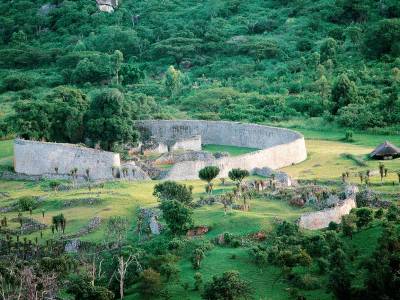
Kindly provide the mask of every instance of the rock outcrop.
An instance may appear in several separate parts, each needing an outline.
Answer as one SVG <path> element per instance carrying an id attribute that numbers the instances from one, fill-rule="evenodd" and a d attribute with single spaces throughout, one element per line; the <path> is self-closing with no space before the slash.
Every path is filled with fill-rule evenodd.
<path id="1" fill-rule="evenodd" d="M 111 13 L 118 7 L 118 0 L 96 0 L 97 4 L 98 7 L 100 11 Z"/>

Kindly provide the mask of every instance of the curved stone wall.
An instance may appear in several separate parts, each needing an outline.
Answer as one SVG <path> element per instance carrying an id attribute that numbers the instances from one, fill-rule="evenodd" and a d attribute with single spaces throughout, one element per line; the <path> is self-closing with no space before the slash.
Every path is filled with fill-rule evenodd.
<path id="1" fill-rule="evenodd" d="M 233 168 L 240 168 L 252 171 L 256 168 L 268 167 L 274 169 L 280 168 L 303 161 L 307 158 L 307 154 L 303 135 L 299 133 L 291 130 L 260 125 L 234 122 L 220 121 L 184 120 L 144 120 L 136 123 L 143 135 L 148 136 L 153 136 L 159 139 L 178 139 L 190 137 L 196 135 L 200 135 L 204 144 L 210 144 L 227 145 L 262 149 L 251 153 L 233 157 L 226 157 L 204 161 L 190 161 L 178 163 L 173 166 L 166 175 L 165 179 L 177 180 L 180 179 L 197 179 L 199 170 L 204 167 L 210 165 L 217 165 L 220 169 L 219 177 L 227 177 L 229 171 Z"/>
<path id="2" fill-rule="evenodd" d="M 78 176 L 86 176 L 86 169 L 89 169 L 89 174 L 90 178 L 95 180 L 100 179 L 113 179 L 112 167 L 120 167 L 120 154 L 98 150 L 70 144 L 41 142 L 16 139 L 14 142 L 14 166 L 15 172 L 30 175 L 58 174 L 63 175 L 68 174 L 75 166 L 78 170 Z"/>

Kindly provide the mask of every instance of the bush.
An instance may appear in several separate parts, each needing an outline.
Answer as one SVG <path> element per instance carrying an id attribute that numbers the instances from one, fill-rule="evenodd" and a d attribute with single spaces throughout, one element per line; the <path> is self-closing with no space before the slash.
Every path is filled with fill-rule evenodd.
<path id="1" fill-rule="evenodd" d="M 19 91 L 21 90 L 33 88 L 35 85 L 35 80 L 31 77 L 24 74 L 14 74 L 8 76 L 3 80 L 5 89 L 8 91 Z"/>
<path id="2" fill-rule="evenodd" d="M 340 226 L 336 223 L 331 221 L 328 226 L 328 230 L 330 230 L 337 231 L 339 227 Z"/>
<path id="3" fill-rule="evenodd" d="M 20 209 L 20 210 L 24 211 L 28 211 L 32 209 L 34 209 L 38 206 L 38 202 L 36 201 L 34 197 L 30 196 L 24 196 L 26 197 L 21 197 L 18 201 L 18 205 Z"/>

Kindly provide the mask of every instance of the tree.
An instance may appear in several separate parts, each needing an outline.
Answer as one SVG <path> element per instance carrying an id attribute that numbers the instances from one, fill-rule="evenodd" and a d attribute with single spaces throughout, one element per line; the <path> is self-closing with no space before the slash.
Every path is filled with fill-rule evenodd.
<path id="1" fill-rule="evenodd" d="M 116 83 L 119 84 L 120 82 L 119 71 L 120 73 L 121 68 L 124 58 L 123 59 L 123 54 L 121 51 L 117 50 L 115 50 L 113 55 L 114 67 L 114 71 L 116 78 Z"/>
<path id="2" fill-rule="evenodd" d="M 324 40 L 320 48 L 321 62 L 324 62 L 328 60 L 329 59 L 335 60 L 336 54 L 337 43 L 335 39 L 332 38 L 328 38 Z"/>
<path id="3" fill-rule="evenodd" d="M 400 53 L 400 48 L 398 42 L 400 39 L 400 21 L 399 17 L 394 19 L 384 19 L 376 23 L 370 27 L 366 35 L 364 46 L 365 51 L 367 55 L 374 58 L 378 58 L 386 54 L 392 55 L 393 57 L 397 57 Z"/>
<path id="4" fill-rule="evenodd" d="M 162 201 L 160 207 L 163 213 L 163 217 L 166 222 L 168 227 L 172 234 L 177 235 L 185 233 L 193 224 L 192 215 L 192 211 L 182 203 L 175 200 L 168 200 L 166 201 Z"/>
<path id="5" fill-rule="evenodd" d="M 227 271 L 222 274 L 222 276 L 213 276 L 212 281 L 206 284 L 202 296 L 203 299 L 212 300 L 232 300 L 250 297 L 252 293 L 249 283 L 241 279 L 238 271 Z"/>
<path id="6" fill-rule="evenodd" d="M 100 142 L 101 147 L 106 150 L 111 150 L 116 143 L 129 143 L 134 144 L 138 138 L 138 133 L 135 128 L 133 120 L 134 118 L 132 106 L 126 101 L 123 94 L 118 89 L 108 89 L 96 95 L 90 105 L 86 120 L 86 131 L 88 137 L 94 142 Z"/>
<path id="7" fill-rule="evenodd" d="M 357 88 L 354 82 L 348 78 L 347 74 L 343 73 L 339 77 L 336 81 L 332 89 L 331 94 L 331 100 L 333 104 L 332 109 L 332 113 L 335 114 L 337 113 L 339 109 L 349 104 L 358 102 L 358 95 Z"/>
<path id="8" fill-rule="evenodd" d="M 331 290 L 337 299 L 343 300 L 347 299 L 351 299 L 352 291 L 351 282 L 352 278 L 352 274 L 350 272 L 348 268 L 348 261 L 346 255 L 341 248 L 337 248 L 329 257 L 330 265 L 330 270 L 328 278 L 328 286 Z"/>
<path id="9" fill-rule="evenodd" d="M 112 216 L 107 220 L 106 229 L 106 242 L 109 243 L 114 240 L 116 244 L 119 247 L 121 247 L 123 242 L 126 238 L 129 227 L 129 222 L 127 218 L 122 216 Z"/>
<path id="10" fill-rule="evenodd" d="M 197 248 L 193 250 L 192 257 L 192 264 L 194 269 L 200 269 L 200 265 L 202 260 L 204 257 L 204 253 L 202 249 L 201 248 Z"/>
<path id="11" fill-rule="evenodd" d="M 158 296 L 159 296 L 163 286 L 162 283 L 160 274 L 152 269 L 146 269 L 140 274 L 139 283 L 137 287 L 137 289 L 140 294 L 143 298 L 144 299 L 153 299 Z"/>
<path id="12" fill-rule="evenodd" d="M 54 110 L 54 106 L 44 101 L 32 101 L 24 100 L 22 101 L 17 101 L 13 106 L 14 112 L 16 113 L 10 116 L 9 121 L 17 135 L 22 138 L 26 139 L 39 140 L 51 140 L 51 116 Z"/>
<path id="13" fill-rule="evenodd" d="M 104 287 L 97 286 L 93 286 L 91 282 L 90 277 L 86 274 L 73 274 L 69 276 L 68 284 L 66 288 L 67 292 L 75 296 L 75 299 L 90 300 L 110 300 L 114 299 L 114 294 L 110 291 Z"/>
<path id="14" fill-rule="evenodd" d="M 165 74 L 164 85 L 165 83 L 165 89 L 168 95 L 168 96 L 173 97 L 179 94 L 182 84 L 182 73 L 178 70 L 177 70 L 172 66 L 170 66 Z"/>
<path id="15" fill-rule="evenodd" d="M 230 172 L 229 170 L 228 176 L 231 180 L 237 182 L 240 186 L 244 178 L 249 176 L 250 175 L 249 171 L 238 168 L 234 169 L 233 168 Z"/>
<path id="16" fill-rule="evenodd" d="M 83 142 L 84 128 L 84 116 L 89 106 L 89 102 L 86 95 L 81 90 L 74 88 L 61 86 L 54 89 L 52 91 L 46 98 L 46 100 L 49 104 L 52 103 L 54 109 L 53 113 L 49 116 L 51 120 L 51 127 L 50 138 L 52 141 L 73 143 Z"/>
<path id="17" fill-rule="evenodd" d="M 384 226 L 382 234 L 378 241 L 378 245 L 376 249 L 369 259 L 366 260 L 364 264 L 367 269 L 365 283 L 365 285 L 361 292 L 360 299 L 365 299 L 369 300 L 376 299 L 398 299 L 398 293 L 400 286 L 398 275 L 400 256 L 400 246 L 399 242 L 400 238 L 400 230 L 394 225 L 390 223 Z"/>
<path id="18" fill-rule="evenodd" d="M 356 222 L 358 228 L 361 228 L 367 226 L 373 219 L 373 213 L 371 209 L 367 208 L 361 208 L 356 210 L 357 221 Z"/>
<path id="19" fill-rule="evenodd" d="M 211 194 L 212 190 L 212 180 L 214 180 L 218 175 L 220 171 L 220 170 L 218 167 L 214 166 L 207 166 L 205 167 L 199 171 L 199 178 L 202 180 L 207 182 L 208 184 L 208 189 L 207 189 Z"/>
<path id="20" fill-rule="evenodd" d="M 352 240 L 353 233 L 356 229 L 356 216 L 353 214 L 350 214 L 342 216 L 342 229 L 343 233 L 345 236 L 349 236 Z"/>
<path id="21" fill-rule="evenodd" d="M 174 181 L 165 181 L 155 185 L 154 189 L 153 194 L 156 197 L 161 201 L 168 200 L 176 200 L 182 203 L 187 204 L 192 203 L 193 197 L 191 189 L 185 185 L 178 183 Z"/>
<path id="22" fill-rule="evenodd" d="M 124 288 L 125 278 L 127 271 L 128 267 L 134 262 L 135 258 L 131 253 L 128 257 L 124 257 L 124 255 L 122 255 L 118 256 L 118 261 L 117 280 L 119 281 L 120 285 L 119 284 L 120 299 L 124 299 Z"/>

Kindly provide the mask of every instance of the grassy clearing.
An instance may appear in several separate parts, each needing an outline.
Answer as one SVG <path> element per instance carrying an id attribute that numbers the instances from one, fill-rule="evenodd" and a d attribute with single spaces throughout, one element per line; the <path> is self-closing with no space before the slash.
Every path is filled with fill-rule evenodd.
<path id="1" fill-rule="evenodd" d="M 206 151 L 213 153 L 220 152 L 227 152 L 232 156 L 236 156 L 252 152 L 259 150 L 259 149 L 254 148 L 238 147 L 234 146 L 224 145 L 206 144 L 208 145 L 203 145 L 203 150 Z"/>

